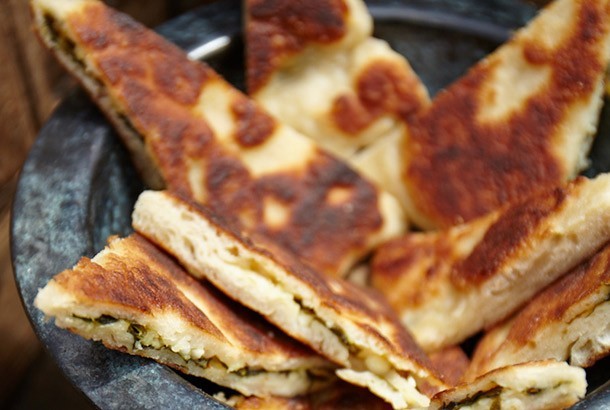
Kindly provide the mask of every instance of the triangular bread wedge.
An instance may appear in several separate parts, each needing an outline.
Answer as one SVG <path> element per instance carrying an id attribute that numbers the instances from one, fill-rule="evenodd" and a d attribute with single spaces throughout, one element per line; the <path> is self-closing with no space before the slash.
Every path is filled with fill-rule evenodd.
<path id="1" fill-rule="evenodd" d="M 32 0 L 37 31 L 50 50 L 84 86 L 114 125 L 134 155 L 151 187 L 165 187 L 205 204 L 241 229 L 269 237 L 321 271 L 333 275 L 341 275 L 384 239 L 396 235 L 405 229 L 404 215 L 396 200 L 363 178 L 344 163 L 318 148 L 311 140 L 275 120 L 256 104 L 226 82 L 206 64 L 189 60 L 186 54 L 151 30 L 95 0 Z"/>
<path id="2" fill-rule="evenodd" d="M 316 141 L 322 147 L 344 159 L 349 159 L 356 151 L 382 140 L 405 120 L 430 104 L 427 90 L 404 57 L 393 51 L 385 41 L 372 37 L 372 19 L 363 0 L 330 1 L 326 0 L 296 1 L 246 0 L 245 5 L 245 32 L 248 93 L 259 103 L 283 122 Z"/>
<path id="3" fill-rule="evenodd" d="M 444 346 L 454 345 L 505 318 L 522 306 L 538 292 L 600 249 L 610 238 L 610 174 L 603 174 L 593 179 L 579 178 L 561 187 L 545 190 L 479 219 L 438 232 L 412 233 L 381 246 L 372 260 L 371 279 L 373 285 L 385 294 L 405 325 L 426 351 L 434 351 Z"/>
<path id="4" fill-rule="evenodd" d="M 587 385 L 584 369 L 578 367 L 569 366 L 566 362 L 546 361 L 530 362 L 498 369 L 488 373 L 467 384 L 462 384 L 440 393 L 433 397 L 430 410 L 467 408 L 473 410 L 505 409 L 522 410 L 546 410 L 563 409 L 571 406 L 584 397 Z"/>
<path id="5" fill-rule="evenodd" d="M 575 366 L 588 367 L 610 353 L 610 245 L 606 245 L 602 250 L 541 292 L 512 318 L 490 329 L 480 341 L 475 350 L 472 362 L 466 377 L 470 379 L 496 368 L 526 361 L 549 359 L 564 360 Z"/>
<path id="6" fill-rule="evenodd" d="M 437 391 L 445 385 L 435 375 L 427 358 L 398 320 L 395 314 L 380 295 L 343 280 L 323 275 L 307 267 L 291 255 L 276 248 L 272 253 L 257 246 L 265 238 L 244 238 L 214 217 L 208 210 L 168 192 L 144 191 L 136 202 L 133 217 L 133 225 L 136 230 L 177 258 L 194 276 L 207 279 L 231 297 L 258 312 L 287 333 L 306 344 L 340 366 L 337 375 L 348 382 L 365 387 L 397 408 L 426 406 L 429 400 L 424 393 Z"/>
<path id="7" fill-rule="evenodd" d="M 88 339 L 100 341 L 109 348 L 153 359 L 188 374 L 206 378 L 220 385 L 234 389 L 246 395 L 287 397 L 308 392 L 321 387 L 333 378 L 333 366 L 309 349 L 286 336 L 259 316 L 230 300 L 209 284 L 195 280 L 172 259 L 142 237 L 136 234 L 123 239 L 113 239 L 107 247 L 92 259 L 82 258 L 75 267 L 56 275 L 37 295 L 34 304 L 49 317 L 54 317 L 56 324 Z"/>
<path id="8" fill-rule="evenodd" d="M 555 186 L 573 177 L 587 165 L 587 156 L 597 125 L 604 87 L 604 75 L 610 56 L 610 7 L 607 0 L 557 0 L 545 8 L 528 26 L 516 32 L 513 38 L 471 69 L 462 77 L 435 97 L 430 107 L 410 122 L 401 153 L 403 164 L 401 175 L 405 189 L 399 198 L 407 210 L 410 220 L 422 228 L 446 227 L 474 219 L 540 188 Z"/>

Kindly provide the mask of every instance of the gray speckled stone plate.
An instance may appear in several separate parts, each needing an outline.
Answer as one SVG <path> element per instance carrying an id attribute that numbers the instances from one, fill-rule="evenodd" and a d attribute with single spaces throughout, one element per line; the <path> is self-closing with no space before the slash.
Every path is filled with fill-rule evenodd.
<path id="1" fill-rule="evenodd" d="M 70 380 L 97 406 L 103 408 L 226 408 L 207 394 L 218 391 L 218 387 L 206 382 L 185 377 L 154 362 L 108 350 L 100 344 L 88 341 L 57 328 L 33 307 L 33 300 L 38 290 L 55 274 L 74 265 L 82 255 L 92 256 L 103 248 L 107 237 L 112 234 L 127 235 L 130 231 L 130 215 L 134 201 L 143 187 L 116 135 L 91 102 L 79 91 L 65 100 L 42 129 L 23 169 L 14 204 L 11 236 L 14 271 L 24 305 L 38 336 Z M 468 67 L 491 51 L 509 35 L 511 29 L 522 26 L 535 12 L 534 7 L 519 0 L 376 0 L 367 2 L 376 20 L 376 35 L 389 41 L 393 48 L 407 56 L 433 94 L 464 72 Z M 205 59 L 230 81 L 242 89 L 243 79 L 242 41 L 240 34 L 240 0 L 222 0 L 179 17 L 159 27 L 158 31 L 195 56 Z M 591 392 L 575 409 L 610 408 L 609 360 L 604 360 L 587 372 Z M 591 153 L 592 163 L 588 176 L 610 170 L 610 111 L 605 107 L 597 140 Z"/>

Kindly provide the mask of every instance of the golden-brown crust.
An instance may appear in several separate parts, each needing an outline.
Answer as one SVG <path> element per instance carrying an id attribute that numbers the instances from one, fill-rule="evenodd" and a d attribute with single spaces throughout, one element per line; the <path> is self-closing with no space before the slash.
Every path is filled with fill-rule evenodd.
<path id="1" fill-rule="evenodd" d="M 407 121 L 427 104 L 427 98 L 413 91 L 421 86 L 418 78 L 396 62 L 379 60 L 372 62 L 359 73 L 354 82 L 355 94 L 348 94 L 340 95 L 334 100 L 331 110 L 331 117 L 336 126 L 348 135 L 355 135 L 361 132 L 382 116 L 388 114 L 394 115 Z"/>
<path id="2" fill-rule="evenodd" d="M 475 218 L 526 194 L 539 187 L 557 185 L 569 176 L 570 172 L 552 152 L 553 138 L 562 122 L 569 114 L 569 108 L 580 102 L 584 103 L 596 87 L 596 81 L 605 68 L 600 51 L 605 45 L 603 40 L 608 31 L 608 12 L 602 2 L 577 1 L 577 23 L 566 27 L 573 27 L 573 31 L 566 35 L 567 40 L 551 52 L 531 39 L 519 38 L 525 50 L 523 56 L 529 64 L 551 66 L 550 79 L 543 89 L 527 100 L 522 107 L 500 122 L 484 122 L 476 117 L 486 103 L 480 96 L 483 85 L 496 67 L 497 60 L 484 61 L 473 68 L 460 80 L 438 95 L 429 109 L 416 119 L 410 130 L 410 136 L 404 147 L 408 163 L 403 176 L 416 208 L 439 226 L 448 226 Z"/>
<path id="3" fill-rule="evenodd" d="M 190 324 L 224 340 L 224 337 L 208 318 L 187 299 L 166 274 L 157 274 L 161 269 L 172 275 L 180 275 L 178 266 L 167 257 L 159 253 L 153 254 L 152 245 L 146 245 L 142 239 L 134 237 L 128 258 L 119 257 L 115 254 L 110 254 L 104 259 L 103 266 L 83 257 L 72 270 L 65 271 L 55 277 L 54 281 L 68 292 L 92 304 L 115 305 L 147 315 L 152 315 L 163 310 L 178 312 L 181 317 Z"/>
<path id="4" fill-rule="evenodd" d="M 452 270 L 450 278 L 455 285 L 462 288 L 479 285 L 498 272 L 499 268 L 512 256 L 515 250 L 523 248 L 524 241 L 529 240 L 532 233 L 550 215 L 556 213 L 575 186 L 583 183 L 585 179 L 581 177 L 573 181 L 565 186 L 542 192 L 523 201 L 505 209 L 486 232 L 482 240 L 465 259 L 458 262 Z"/>
<path id="5" fill-rule="evenodd" d="M 296 0 L 280 2 L 269 0 L 247 0 L 245 4 L 246 16 L 246 42 L 247 89 L 250 94 L 254 93 L 266 84 L 273 72 L 283 64 L 285 60 L 298 53 L 310 44 L 328 44 L 338 41 L 345 35 L 346 27 L 345 21 L 348 8 L 343 0 Z"/>
<path id="6" fill-rule="evenodd" d="M 236 124 L 236 130 L 235 139 L 241 146 L 246 148 L 255 147 L 262 144 L 273 134 L 276 124 L 272 117 L 264 111 L 250 99 L 243 97 L 235 100 L 232 105 L 232 109 Z"/>
<path id="7" fill-rule="evenodd" d="M 176 62 L 184 59 L 183 53 L 179 49 L 167 42 L 160 42 L 156 34 L 123 14 L 101 4 L 91 2 L 82 12 L 70 15 L 69 23 L 80 41 L 78 45 L 89 49 L 99 57 L 98 63 L 111 85 L 125 83 L 125 74 L 129 74 L 129 79 L 137 78 L 153 82 L 155 90 L 162 93 L 168 98 L 181 104 L 188 105 L 196 103 L 201 89 L 208 76 L 214 74 L 206 65 L 191 64 L 180 64 Z M 140 101 L 141 106 L 147 101 Z"/>
<path id="8" fill-rule="evenodd" d="M 449 281 L 458 289 L 470 289 L 478 287 L 498 273 L 504 265 L 530 242 L 535 241 L 531 234 L 552 215 L 558 213 L 567 197 L 571 196 L 587 180 L 582 176 L 560 187 L 542 190 L 521 201 L 512 203 L 485 217 L 461 226 L 434 232 L 422 233 L 413 233 L 388 241 L 377 249 L 371 264 L 371 279 L 373 285 L 387 296 L 392 306 L 400 312 L 408 306 L 417 306 L 436 293 L 435 288 L 445 281 Z M 483 229 L 483 235 L 466 254 L 462 254 L 458 245 L 470 235 L 474 235 Z"/>
<path id="9" fill-rule="evenodd" d="M 54 278 L 55 282 L 67 291 L 89 304 L 103 306 L 113 305 L 124 311 L 134 312 L 135 317 L 141 314 L 148 316 L 163 315 L 172 312 L 181 318 L 184 322 L 224 342 L 239 346 L 240 349 L 259 355 L 282 355 L 288 358 L 295 357 L 316 357 L 311 350 L 289 338 L 258 315 L 228 298 L 206 282 L 195 280 L 180 267 L 176 262 L 138 234 L 134 234 L 124 239 L 114 241 L 110 245 L 111 252 L 107 252 L 100 263 L 96 263 L 87 258 L 82 258 L 74 268 L 63 272 Z M 185 296 L 184 289 L 204 303 L 206 312 L 203 311 Z"/>
<path id="10" fill-rule="evenodd" d="M 85 49 L 90 60 L 96 63 L 114 98 L 125 106 L 125 115 L 142 135 L 169 189 L 201 201 L 242 229 L 271 237 L 323 272 L 337 274 L 345 259 L 368 249 L 370 235 L 377 233 L 383 224 L 379 208 L 379 197 L 376 188 L 338 160 L 318 150 L 305 169 L 282 171 L 254 177 L 241 159 L 218 140 L 206 120 L 194 112 L 203 89 L 208 85 L 222 81 L 214 71 L 204 64 L 188 60 L 182 52 L 152 32 L 96 2 L 71 17 L 69 23 L 79 36 L 79 45 Z M 271 117 L 240 93 L 232 91 L 230 105 L 236 126 L 234 142 L 243 149 L 256 149 L 271 136 L 278 125 Z M 267 224 L 263 214 L 267 198 L 283 205 L 289 216 L 281 226 Z M 333 202 L 330 197 L 336 187 L 349 194 L 339 203 Z M 203 180 L 200 187 L 194 187 L 190 176 L 193 169 L 199 169 Z"/>
<path id="11" fill-rule="evenodd" d="M 381 291 L 387 298 L 393 308 L 399 312 L 410 306 L 417 306 L 425 303 L 427 299 L 436 295 L 436 288 L 439 284 L 448 279 L 449 274 L 448 267 L 465 257 L 457 251 L 456 243 L 462 242 L 469 231 L 463 233 L 457 229 L 453 230 L 423 233 L 411 233 L 399 238 L 392 239 L 378 248 L 372 260 L 371 267 L 371 281 L 373 286 Z M 481 230 L 488 226 L 488 221 L 481 221 Z"/>

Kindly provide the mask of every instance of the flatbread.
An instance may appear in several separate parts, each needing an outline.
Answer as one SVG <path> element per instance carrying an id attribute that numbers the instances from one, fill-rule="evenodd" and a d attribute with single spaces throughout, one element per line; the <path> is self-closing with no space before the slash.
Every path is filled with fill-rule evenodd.
<path id="1" fill-rule="evenodd" d="M 89 339 L 100 341 L 109 348 L 135 355 L 151 358 L 187 374 L 206 378 L 218 384 L 238 391 L 245 395 L 289 397 L 319 389 L 332 380 L 333 366 L 306 347 L 286 336 L 259 316 L 230 300 L 207 283 L 196 281 L 169 257 L 141 236 L 135 234 L 124 239 L 113 239 L 107 248 L 91 259 L 83 257 L 75 267 L 56 275 L 38 294 L 34 303 L 45 315 L 55 318 L 56 325 Z"/>
<path id="2" fill-rule="evenodd" d="M 429 101 L 427 90 L 404 57 L 392 50 L 387 42 L 372 37 L 372 19 L 363 0 L 330 0 L 292 1 L 246 0 L 245 5 L 245 26 L 247 81 L 249 94 L 271 113 L 337 156 L 348 160 L 358 151 L 383 139 L 404 121 L 428 105 Z"/>
<path id="3" fill-rule="evenodd" d="M 555 186 L 573 177 L 588 164 L 586 159 L 597 125 L 604 87 L 604 75 L 610 56 L 610 8 L 606 0 L 557 0 L 549 5 L 526 27 L 516 32 L 513 38 L 469 70 L 466 74 L 435 97 L 430 107 L 409 123 L 401 154 L 403 164 L 401 176 L 406 188 L 405 195 L 400 198 L 414 224 L 426 229 L 451 226 L 474 219 L 540 188 Z"/>
<path id="4" fill-rule="evenodd" d="M 549 361 L 530 362 L 498 369 L 486 374 L 467 384 L 463 384 L 442 392 L 433 397 L 430 410 L 465 408 L 474 410 L 503 409 L 526 410 L 549 410 L 566 408 L 574 404 L 585 395 L 587 385 L 584 369 L 569 365 L 566 362 Z"/>
<path id="5" fill-rule="evenodd" d="M 564 360 L 575 366 L 588 367 L 610 353 L 610 303 L 608 299 L 610 292 L 610 245 L 606 245 L 602 250 L 567 274 L 540 293 L 513 317 L 489 330 L 477 345 L 467 376 L 470 379 L 496 368 L 510 365 L 524 361 L 548 359 Z"/>
<path id="6" fill-rule="evenodd" d="M 377 294 L 343 280 L 319 274 L 279 248 L 270 253 L 257 245 L 265 238 L 244 238 L 219 221 L 206 209 L 168 192 L 144 191 L 136 202 L 133 217 L 133 226 L 137 231 L 175 256 L 194 276 L 207 279 L 232 298 L 258 312 L 288 334 L 306 344 L 340 366 L 336 373 L 343 380 L 365 387 L 397 408 L 427 406 L 429 401 L 425 393 L 434 393 L 445 386 L 435 374 L 425 354 L 415 343 L 386 302 Z"/>
<path id="7" fill-rule="evenodd" d="M 78 78 L 117 129 L 134 156 L 150 186 L 154 188 L 166 187 L 206 205 L 242 230 L 267 236 L 326 274 L 341 275 L 383 240 L 404 231 L 406 223 L 400 206 L 394 198 L 364 179 L 348 166 L 319 148 L 309 139 L 278 122 L 257 105 L 226 82 L 207 65 L 189 60 L 186 54 L 150 30 L 95 0 L 34 0 L 32 4 L 37 29 L 43 41 L 72 74 Z"/>
<path id="8" fill-rule="evenodd" d="M 602 174 L 594 179 L 579 178 L 562 187 L 543 191 L 474 221 L 438 232 L 412 233 L 381 246 L 372 259 L 371 283 L 388 297 L 390 303 L 399 314 L 403 323 L 426 351 L 435 351 L 442 347 L 458 344 L 483 329 L 488 328 L 511 314 L 545 287 L 591 256 L 610 239 L 610 174 Z"/>

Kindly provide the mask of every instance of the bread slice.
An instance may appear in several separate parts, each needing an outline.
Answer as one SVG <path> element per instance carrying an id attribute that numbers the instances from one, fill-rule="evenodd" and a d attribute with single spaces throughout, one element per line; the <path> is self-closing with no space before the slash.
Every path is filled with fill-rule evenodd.
<path id="1" fill-rule="evenodd" d="M 401 175 L 406 189 L 401 198 L 411 220 L 422 228 L 446 227 L 474 219 L 540 188 L 554 186 L 572 178 L 587 165 L 588 151 L 595 133 L 602 101 L 605 72 L 610 56 L 610 7 L 607 0 L 555 0 L 524 28 L 516 32 L 513 38 L 469 70 L 466 74 L 435 97 L 430 107 L 410 122 L 403 143 L 402 156 L 403 166 Z"/>
<path id="2" fill-rule="evenodd" d="M 607 320 L 610 316 L 610 245 L 606 245 L 602 250 L 542 291 L 514 316 L 489 330 L 476 347 L 471 365 L 468 370 L 466 377 L 470 379 L 496 368 L 510 365 L 524 361 L 548 359 L 564 360 L 575 366 L 588 367 L 610 353 L 610 324 Z"/>
<path id="3" fill-rule="evenodd" d="M 603 174 L 593 179 L 579 178 L 561 187 L 540 192 L 486 216 L 462 225 L 436 232 L 410 234 L 391 241 L 379 248 L 372 261 L 371 278 L 373 285 L 385 294 L 405 325 L 425 350 L 430 351 L 459 343 L 481 330 L 492 326 L 521 307 L 538 292 L 600 249 L 610 238 L 610 174 Z"/>
<path id="4" fill-rule="evenodd" d="M 37 294 L 34 304 L 49 317 L 54 317 L 56 324 L 88 339 L 100 341 L 109 348 L 153 359 L 188 374 L 205 378 L 246 395 L 288 397 L 318 389 L 333 379 L 333 366 L 309 349 L 286 336 L 259 316 L 230 300 L 207 283 L 194 280 L 167 255 L 139 235 L 135 234 L 124 239 L 113 239 L 107 247 L 92 259 L 82 258 L 75 267 L 57 275 Z"/>
<path id="5" fill-rule="evenodd" d="M 485 374 L 470 383 L 460 385 L 440 393 L 433 397 L 430 410 L 465 408 L 474 410 L 501 409 L 526 410 L 550 410 L 567 408 L 585 396 L 587 384 L 584 370 L 578 367 L 570 366 L 566 363 L 549 360 L 547 361 L 530 362 L 501 368 Z"/>
<path id="6" fill-rule="evenodd" d="M 151 187 L 166 187 L 207 205 L 215 212 L 246 231 L 268 236 L 321 271 L 333 275 L 341 275 L 384 239 L 397 235 L 405 229 L 404 215 L 396 199 L 366 180 L 344 163 L 318 148 L 311 140 L 277 121 L 256 104 L 227 83 L 206 64 L 189 60 L 186 54 L 150 30 L 96 0 L 32 0 L 37 32 L 51 51 L 84 86 L 117 129 L 134 155 Z"/>
<path id="7" fill-rule="evenodd" d="M 320 274 L 280 249 L 270 252 L 258 246 L 265 238 L 246 239 L 218 220 L 206 209 L 168 192 L 144 191 L 136 202 L 133 217 L 133 225 L 136 230 L 177 258 L 194 276 L 207 279 L 231 297 L 256 311 L 290 335 L 306 344 L 340 366 L 337 375 L 348 382 L 365 387 L 397 408 L 427 406 L 429 401 L 425 393 L 437 391 L 445 386 L 437 377 L 425 355 L 402 326 L 389 306 L 378 294 L 345 281 Z"/>
<path id="8" fill-rule="evenodd" d="M 321 146 L 338 156 L 348 160 L 358 151 L 382 139 L 403 121 L 429 104 L 429 97 L 426 89 L 405 58 L 391 49 L 387 42 L 372 37 L 372 19 L 363 0 L 333 1 L 329 0 L 291 1 L 247 0 L 245 4 L 245 32 L 248 93 L 259 103 L 283 122 L 316 141 Z"/>

